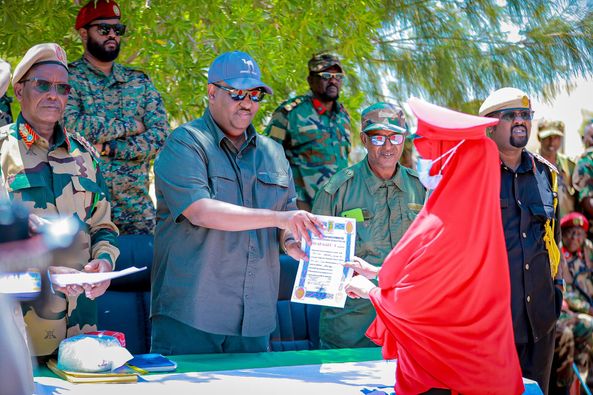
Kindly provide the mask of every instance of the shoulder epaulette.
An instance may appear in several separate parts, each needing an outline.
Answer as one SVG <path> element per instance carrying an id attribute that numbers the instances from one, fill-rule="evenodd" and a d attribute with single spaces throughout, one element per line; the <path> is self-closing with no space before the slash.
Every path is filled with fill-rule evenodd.
<path id="1" fill-rule="evenodd" d="M 303 102 L 303 99 L 300 95 L 296 97 L 288 100 L 284 102 L 281 106 L 286 112 L 290 112 L 300 104 Z"/>
<path id="2" fill-rule="evenodd" d="M 91 144 L 81 135 L 77 132 L 72 133 L 70 132 L 66 132 L 67 136 L 72 139 L 79 143 L 81 145 L 91 154 L 96 161 L 99 161 L 100 157 L 99 153 L 92 144 Z"/>
<path id="3" fill-rule="evenodd" d="M 406 173 L 407 171 L 407 174 L 416 178 L 420 178 L 419 177 L 417 173 L 414 169 L 409 168 L 402 165 L 400 165 L 402 170 L 403 169 Z"/>
<path id="4" fill-rule="evenodd" d="M 354 171 L 349 168 L 340 171 L 330 178 L 323 188 L 326 192 L 332 195 L 346 182 L 354 176 Z"/>
<path id="5" fill-rule="evenodd" d="M 558 173 L 558 170 L 555 165 L 554 165 L 548 161 L 540 155 L 536 153 L 532 153 L 535 159 L 549 167 L 552 172 Z"/>

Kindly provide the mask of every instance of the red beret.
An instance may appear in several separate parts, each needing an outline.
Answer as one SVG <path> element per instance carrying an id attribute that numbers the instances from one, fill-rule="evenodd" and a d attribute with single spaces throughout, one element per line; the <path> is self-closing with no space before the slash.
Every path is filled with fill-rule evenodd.
<path id="1" fill-rule="evenodd" d="M 117 18 L 119 19 L 121 14 L 119 6 L 115 1 L 105 0 L 90 0 L 85 6 L 81 8 L 76 18 L 75 29 L 77 30 L 97 19 L 108 19 Z"/>
<path id="2" fill-rule="evenodd" d="M 576 212 L 571 212 L 563 217 L 560 221 L 561 228 L 569 227 L 573 227 L 577 226 L 582 228 L 587 232 L 589 228 L 589 224 L 587 218 L 583 214 Z"/>

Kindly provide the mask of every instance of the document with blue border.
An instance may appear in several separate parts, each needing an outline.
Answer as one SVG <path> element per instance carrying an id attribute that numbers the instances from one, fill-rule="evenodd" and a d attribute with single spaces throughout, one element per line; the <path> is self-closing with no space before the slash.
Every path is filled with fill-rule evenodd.
<path id="1" fill-rule="evenodd" d="M 354 255 L 356 235 L 356 220 L 351 218 L 320 216 L 316 216 L 324 223 L 323 238 L 318 238 L 310 233 L 312 244 L 308 245 L 303 239 L 301 248 L 307 253 L 308 260 L 300 260 L 292 295 L 291 301 L 301 303 L 343 308 L 346 300 L 345 285 L 352 277 L 352 269 L 345 268 L 341 265 L 347 261 L 351 261 Z"/>

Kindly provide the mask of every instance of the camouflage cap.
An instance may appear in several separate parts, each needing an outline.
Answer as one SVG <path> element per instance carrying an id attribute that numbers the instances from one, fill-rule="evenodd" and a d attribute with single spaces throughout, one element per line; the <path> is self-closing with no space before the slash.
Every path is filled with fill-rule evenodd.
<path id="1" fill-rule="evenodd" d="M 0 97 L 4 96 L 8 87 L 10 80 L 10 65 L 6 62 L 4 60 L 0 59 Z"/>
<path id="2" fill-rule="evenodd" d="M 62 48 L 58 44 L 52 43 L 45 43 L 43 44 L 38 44 L 29 49 L 23 58 L 15 68 L 12 80 L 13 86 L 21 80 L 33 66 L 40 64 L 57 64 L 62 66 L 68 71 L 66 54 Z"/>
<path id="3" fill-rule="evenodd" d="M 402 134 L 407 134 L 407 127 L 405 121 L 405 113 L 401 108 L 392 104 L 383 102 L 379 102 L 372 105 L 363 110 L 361 116 L 361 128 L 362 132 L 367 132 L 375 130 L 387 130 Z"/>
<path id="4" fill-rule="evenodd" d="M 343 68 L 339 58 L 335 55 L 328 53 L 321 53 L 313 56 L 308 62 L 308 68 L 310 72 L 318 72 L 326 70 L 333 66 L 337 66 L 340 70 L 340 72 L 343 72 Z"/>
<path id="5" fill-rule="evenodd" d="M 550 121 L 542 120 L 538 125 L 538 138 L 541 140 L 547 138 L 551 136 L 564 136 L 565 124 L 561 121 Z"/>
<path id="6" fill-rule="evenodd" d="M 526 93 L 518 89 L 514 88 L 506 87 L 497 90 L 491 93 L 482 104 L 479 110 L 479 115 L 484 116 L 498 111 L 510 109 L 531 109 L 531 104 L 530 99 Z"/>

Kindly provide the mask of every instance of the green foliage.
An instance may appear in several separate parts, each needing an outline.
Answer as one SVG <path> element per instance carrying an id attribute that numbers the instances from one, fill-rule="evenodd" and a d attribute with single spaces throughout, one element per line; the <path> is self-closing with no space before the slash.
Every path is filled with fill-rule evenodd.
<path id="1" fill-rule="evenodd" d="M 502 5 L 500 0 L 401 0 L 300 0 L 212 0 L 208 2 L 181 0 L 120 1 L 124 20 L 128 27 L 119 61 L 144 70 L 163 94 L 172 123 L 179 123 L 200 116 L 207 104 L 205 92 L 207 68 L 213 58 L 222 52 L 235 49 L 249 52 L 259 63 L 265 80 L 276 92 L 262 104 L 257 123 L 263 124 L 277 105 L 290 96 L 307 92 L 306 63 L 313 53 L 328 49 L 342 56 L 348 75 L 342 96 L 355 121 L 363 105 L 378 100 L 405 101 L 413 94 L 455 108 L 476 112 L 480 101 L 493 89 L 505 86 L 514 86 L 532 93 L 554 95 L 556 80 L 587 74 L 593 70 L 593 13 L 579 1 L 508 0 Z M 71 62 L 82 55 L 82 46 L 73 26 L 80 3 L 64 0 L 0 0 L 0 56 L 15 66 L 30 46 L 42 42 L 56 42 L 64 47 Z M 506 32 L 513 26 L 520 26 L 515 40 Z"/>

